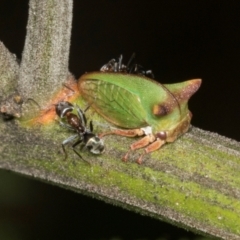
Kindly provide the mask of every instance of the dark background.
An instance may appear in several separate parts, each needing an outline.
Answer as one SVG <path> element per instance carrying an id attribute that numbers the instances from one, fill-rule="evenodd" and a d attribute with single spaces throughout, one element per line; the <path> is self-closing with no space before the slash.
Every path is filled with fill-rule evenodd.
<path id="1" fill-rule="evenodd" d="M 77 77 L 88 71 L 97 70 L 112 58 L 118 58 L 122 53 L 126 63 L 133 52 L 137 53 L 137 62 L 147 69 L 152 69 L 156 79 L 164 83 L 178 82 L 194 78 L 203 78 L 203 83 L 199 91 L 193 97 L 190 102 L 190 108 L 193 113 L 192 124 L 202 129 L 209 130 L 239 141 L 240 137 L 239 125 L 240 59 L 240 1 L 186 1 L 114 0 L 75 0 L 70 59 L 70 71 Z M 77 194 L 1 171 L 0 178 L 0 239 L 67 239 L 91 239 L 112 239 L 117 236 L 121 239 L 156 239 L 162 237 L 166 239 L 178 239 L 183 236 L 193 239 L 194 235 L 156 220 L 138 215 Z M 28 12 L 28 0 L 6 0 L 0 2 L 0 39 L 12 53 L 20 59 L 24 44 Z"/>

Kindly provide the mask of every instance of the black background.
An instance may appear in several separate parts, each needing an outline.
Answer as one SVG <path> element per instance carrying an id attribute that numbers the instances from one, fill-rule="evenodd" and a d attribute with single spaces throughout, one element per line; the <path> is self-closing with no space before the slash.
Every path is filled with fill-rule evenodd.
<path id="1" fill-rule="evenodd" d="M 239 141 L 240 137 L 239 125 L 240 59 L 240 1 L 234 1 L 170 1 L 104 0 L 100 1 L 86 0 L 75 0 L 73 22 L 70 58 L 70 70 L 77 78 L 87 71 L 97 70 L 112 58 L 118 58 L 122 53 L 126 63 L 133 52 L 137 53 L 137 62 L 147 69 L 152 69 L 156 79 L 163 83 L 178 82 L 194 78 L 203 78 L 203 83 L 200 89 L 192 98 L 190 102 L 190 108 L 193 114 L 192 124 L 202 129 L 209 130 Z M 81 239 L 109 239 L 114 236 L 118 236 L 123 239 L 156 239 L 164 236 L 168 239 L 178 239 L 178 236 L 187 236 L 185 232 L 171 226 L 149 218 L 140 216 L 95 200 L 54 187 L 1 172 L 0 177 L 10 185 L 5 184 L 0 189 L 0 194 L 5 196 L 4 205 L 8 212 L 0 217 L 0 221 L 7 219 L 11 222 L 15 221 L 15 234 L 23 234 L 25 240 L 32 234 L 37 234 L 38 239 L 61 239 L 70 235 L 72 239 L 78 236 Z M 20 59 L 24 44 L 28 12 L 28 1 L 10 0 L 0 1 L 0 39 L 12 53 Z M 12 195 L 16 199 L 15 209 L 9 202 Z M 24 189 L 26 185 L 28 189 L 22 197 L 20 189 Z M 27 202 L 18 204 L 18 198 L 24 198 Z M 9 231 L 0 229 L 0 233 L 9 234 Z"/>

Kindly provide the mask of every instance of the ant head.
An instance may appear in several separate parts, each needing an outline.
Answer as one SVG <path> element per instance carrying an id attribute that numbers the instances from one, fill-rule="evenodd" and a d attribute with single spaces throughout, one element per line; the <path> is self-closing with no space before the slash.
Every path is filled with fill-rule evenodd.
<path id="1" fill-rule="evenodd" d="M 88 142 L 87 140 L 86 146 L 89 151 L 94 154 L 101 154 L 104 150 L 104 143 L 102 139 L 97 136 L 93 135 L 95 134 L 90 134 L 89 137 Z"/>
<path id="2" fill-rule="evenodd" d="M 55 105 L 56 112 L 59 117 L 62 118 L 66 115 L 67 112 L 69 112 L 73 111 L 74 107 L 71 103 L 64 101 L 60 102 Z"/>

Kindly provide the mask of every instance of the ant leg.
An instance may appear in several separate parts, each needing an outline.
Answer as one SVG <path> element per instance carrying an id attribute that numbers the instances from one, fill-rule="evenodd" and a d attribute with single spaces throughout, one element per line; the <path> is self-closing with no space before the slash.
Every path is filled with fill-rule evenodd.
<path id="1" fill-rule="evenodd" d="M 73 151 L 83 160 L 85 161 L 80 154 L 76 151 L 75 147 L 81 143 L 82 141 L 82 139 L 80 139 L 76 141 L 72 146 Z"/>
<path id="2" fill-rule="evenodd" d="M 128 62 L 126 66 L 127 68 L 128 70 L 132 62 L 135 57 L 135 55 L 137 54 L 133 53 Z"/>
<path id="3" fill-rule="evenodd" d="M 63 86 L 70 90 L 74 93 L 76 92 L 74 90 L 64 83 L 63 82 Z"/>
<path id="4" fill-rule="evenodd" d="M 123 58 L 122 53 L 119 58 L 118 67 L 117 68 L 117 72 L 122 70 L 122 60 Z"/>
<path id="5" fill-rule="evenodd" d="M 92 119 L 89 124 L 90 126 L 90 131 L 93 132 L 93 126 Z"/>
<path id="6" fill-rule="evenodd" d="M 83 124 L 84 127 L 88 126 L 87 125 L 87 120 L 85 114 L 86 111 L 91 107 L 92 103 L 88 104 L 86 108 L 82 111 L 80 107 L 76 104 L 76 111 L 77 109 L 78 116 Z M 90 130 L 92 131 L 93 129 L 92 120 L 90 123 Z"/>
<path id="7" fill-rule="evenodd" d="M 70 97 L 71 96 L 75 94 L 75 90 L 71 88 L 71 87 L 64 83 L 62 85 L 66 88 L 72 92 L 70 94 L 70 92 L 67 94 L 66 95 L 63 99 L 63 100 Z"/>
<path id="8" fill-rule="evenodd" d="M 66 160 L 68 156 L 67 152 L 65 148 L 65 145 L 72 141 L 76 138 L 78 137 L 77 133 L 76 135 L 74 135 L 68 138 L 62 142 L 62 148 L 65 155 L 64 160 L 65 161 Z"/>
<path id="9" fill-rule="evenodd" d="M 87 121 L 84 113 L 78 105 L 76 105 L 76 111 L 77 109 L 78 116 L 84 124 L 85 125 Z"/>
<path id="10" fill-rule="evenodd" d="M 93 104 L 93 100 L 92 102 L 87 104 L 87 105 L 83 111 L 85 114 L 86 110 L 87 112 L 88 110 L 91 106 Z"/>
<path id="11" fill-rule="evenodd" d="M 57 120 L 56 120 L 62 128 L 63 127 L 70 129 L 69 130 L 75 131 L 75 129 L 74 129 L 69 125 L 61 121 Z"/>
<path id="12" fill-rule="evenodd" d="M 118 64 L 117 62 L 114 62 L 113 68 L 113 72 L 117 72 Z"/>
<path id="13" fill-rule="evenodd" d="M 75 147 L 81 143 L 82 143 L 82 141 L 84 140 L 80 139 L 79 140 L 75 142 L 72 146 L 73 151 L 84 161 L 90 165 L 92 165 L 80 155 L 75 148 Z"/>
<path id="14" fill-rule="evenodd" d="M 147 70 L 146 73 L 146 75 L 150 76 L 153 80 L 154 79 L 154 75 L 152 71 L 153 70 Z"/>
<path id="15" fill-rule="evenodd" d="M 86 108 L 85 108 L 83 112 L 85 113 L 91 106 L 93 104 L 91 103 L 89 104 L 88 104 Z"/>

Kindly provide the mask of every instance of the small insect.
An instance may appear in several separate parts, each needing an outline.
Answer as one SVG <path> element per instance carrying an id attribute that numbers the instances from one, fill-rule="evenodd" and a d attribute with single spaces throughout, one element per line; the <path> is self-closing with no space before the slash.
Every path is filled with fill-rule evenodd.
<path id="1" fill-rule="evenodd" d="M 192 115 L 188 108 L 188 101 L 193 94 L 197 91 L 201 84 L 201 79 L 195 79 L 179 83 L 163 85 L 143 75 L 128 73 L 128 70 L 120 71 L 104 70 L 106 71 L 87 73 L 81 76 L 78 82 L 80 92 L 85 100 L 103 117 L 109 122 L 123 129 L 116 129 L 102 134 L 102 136 L 113 134 L 130 137 L 145 136 L 131 145 L 130 148 L 123 158 L 126 161 L 130 152 L 140 148 L 145 148 L 143 153 L 140 156 L 137 161 L 140 165 L 145 154 L 155 151 L 168 142 L 173 142 L 181 135 L 188 131 Z M 110 62 L 109 69 L 116 65 L 119 70 L 122 65 L 120 56 L 119 62 L 112 65 Z M 107 65 L 103 68 L 107 70 Z"/>
<path id="2" fill-rule="evenodd" d="M 65 120 L 65 122 L 61 120 L 60 121 L 60 125 L 69 129 L 77 133 L 73 135 L 68 138 L 62 142 L 62 148 L 64 152 L 65 156 L 64 160 L 68 159 L 67 158 L 67 153 L 65 149 L 65 145 L 70 142 L 76 140 L 76 141 L 72 146 L 73 151 L 81 158 L 84 160 L 80 154 L 76 151 L 75 147 L 81 143 L 82 143 L 84 148 L 85 146 L 91 153 L 96 154 L 101 154 L 104 150 L 104 145 L 103 140 L 93 133 L 93 125 L 91 120 L 89 124 L 89 130 L 87 127 L 87 122 L 86 117 L 84 113 L 87 109 L 83 112 L 78 105 L 74 106 L 71 103 L 64 101 L 57 103 L 55 108 L 57 114 L 60 118 Z M 77 115 L 73 113 L 74 108 L 76 110 L 77 114 Z"/>
<path id="3" fill-rule="evenodd" d="M 154 74 L 153 74 L 152 70 L 145 70 L 142 66 L 138 64 L 134 64 L 133 61 L 135 58 L 135 53 L 133 53 L 126 66 L 122 62 L 123 57 L 124 56 L 120 55 L 118 63 L 115 59 L 111 59 L 107 64 L 103 65 L 100 69 L 101 72 L 118 72 L 134 74 L 138 75 L 147 76 L 153 78 L 154 78 Z"/>

